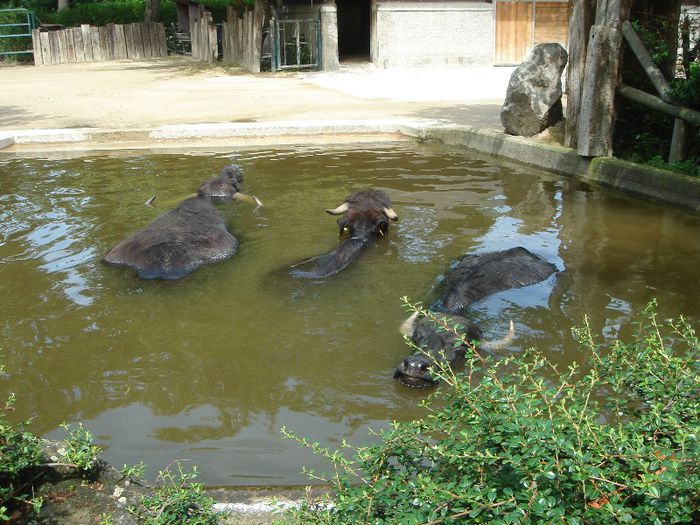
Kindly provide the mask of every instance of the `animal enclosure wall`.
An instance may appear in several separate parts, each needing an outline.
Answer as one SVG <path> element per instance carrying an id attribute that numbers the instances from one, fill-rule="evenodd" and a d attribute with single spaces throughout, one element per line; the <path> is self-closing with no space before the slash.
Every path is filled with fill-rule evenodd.
<path id="1" fill-rule="evenodd" d="M 83 25 L 79 27 L 47 32 L 34 29 L 32 35 L 34 58 L 35 65 L 41 65 L 77 62 L 103 61 L 125 59 L 140 59 L 167 56 L 165 29 L 161 23 L 136 23 L 123 25 L 112 24 L 102 27 Z"/>
<path id="2" fill-rule="evenodd" d="M 371 23 L 371 60 L 380 67 L 454 64 L 477 65 L 489 65 L 493 63 L 494 31 L 493 5 L 488 3 L 459 1 L 422 3 L 416 2 L 374 2 L 372 6 Z"/>

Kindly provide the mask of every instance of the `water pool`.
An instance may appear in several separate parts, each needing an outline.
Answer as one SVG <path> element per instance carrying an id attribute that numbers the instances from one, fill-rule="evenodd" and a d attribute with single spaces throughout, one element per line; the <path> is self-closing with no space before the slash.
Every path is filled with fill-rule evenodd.
<path id="1" fill-rule="evenodd" d="M 561 365 L 584 359 L 570 336 L 570 327 L 589 314 L 594 331 L 610 338 L 654 296 L 658 299 L 662 318 L 684 313 L 695 327 L 700 319 L 698 264 L 700 257 L 700 217 L 681 209 L 638 200 L 573 180 L 440 146 L 400 143 L 373 146 L 206 151 L 190 154 L 110 153 L 61 158 L 0 157 L 0 325 L 7 375 L 0 378 L 0 392 L 17 392 L 17 418 L 33 417 L 32 430 L 49 437 L 61 437 L 60 422 L 82 421 L 105 449 L 104 457 L 118 466 L 145 460 L 152 474 L 174 460 L 186 458 L 199 466 L 203 482 L 215 485 L 285 485 L 305 483 L 302 466 L 323 470 L 325 463 L 278 434 L 282 425 L 331 447 L 345 439 L 356 444 L 367 441 L 367 427 L 386 428 L 392 420 L 408 420 L 422 415 L 417 403 L 426 392 L 407 388 L 391 380 L 393 369 L 407 352 L 397 328 L 406 316 L 399 297 L 428 301 L 452 260 L 463 254 L 523 246 L 556 264 L 562 274 L 539 285 L 492 296 L 470 310 L 489 338 L 502 337 L 510 317 L 516 321 L 517 338 L 508 353 L 535 346 Z M 236 257 L 175 282 L 143 281 L 128 270 L 106 266 L 99 259 L 117 242 L 142 226 L 232 161 L 242 165 L 245 174 L 244 191 L 258 196 L 266 206 L 257 210 L 239 203 L 221 209 L 240 243 Z M 283 271 L 292 262 L 330 250 L 337 241 L 336 220 L 323 212 L 353 191 L 368 187 L 386 190 L 401 220 L 350 268 L 323 281 L 295 281 Z M 154 193 L 164 208 L 153 210 L 142 205 Z"/>

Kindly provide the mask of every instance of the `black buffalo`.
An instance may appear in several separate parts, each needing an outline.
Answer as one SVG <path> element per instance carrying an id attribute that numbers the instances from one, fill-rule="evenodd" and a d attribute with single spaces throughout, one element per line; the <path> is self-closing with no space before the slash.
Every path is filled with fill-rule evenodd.
<path id="1" fill-rule="evenodd" d="M 136 270 L 143 279 L 177 279 L 189 274 L 201 266 L 223 260 L 235 254 L 239 242 L 226 228 L 224 220 L 214 204 L 240 200 L 259 202 L 255 198 L 239 193 L 240 185 L 243 179 L 240 167 L 235 165 L 224 166 L 220 174 L 202 184 L 195 195 L 184 200 L 173 209 L 159 216 L 146 226 L 119 243 L 103 258 L 106 263 L 117 266 L 125 266 Z"/>
<path id="2" fill-rule="evenodd" d="M 327 214 L 343 216 L 338 219 L 339 232 L 343 240 L 329 253 L 307 259 L 292 266 L 291 274 L 296 277 L 305 278 L 323 278 L 334 274 L 344 269 L 374 240 L 379 236 L 384 236 L 388 230 L 389 222 L 398 220 L 398 216 L 391 207 L 391 202 L 386 193 L 380 190 L 373 189 L 356 192 L 347 197 L 340 206 L 334 209 L 327 209 Z"/>
<path id="3" fill-rule="evenodd" d="M 449 328 L 460 325 L 459 331 L 468 342 L 476 341 L 480 348 L 493 349 L 508 345 L 514 336 L 514 328 L 511 320 L 508 336 L 498 341 L 483 341 L 481 330 L 467 319 L 458 314 L 471 304 L 489 295 L 505 290 L 526 286 L 540 282 L 556 272 L 556 267 L 523 248 L 519 247 L 504 251 L 463 257 L 446 278 L 443 293 L 433 307 L 438 318 L 444 318 L 446 325 L 441 327 L 429 318 L 418 319 L 415 313 L 402 326 L 401 331 L 429 355 L 421 353 L 406 357 L 394 372 L 394 379 L 409 386 L 418 387 L 434 386 L 437 382 L 430 370 L 436 360 L 446 360 L 451 367 L 463 360 L 468 349 L 464 344 L 458 344 L 459 337 Z"/>

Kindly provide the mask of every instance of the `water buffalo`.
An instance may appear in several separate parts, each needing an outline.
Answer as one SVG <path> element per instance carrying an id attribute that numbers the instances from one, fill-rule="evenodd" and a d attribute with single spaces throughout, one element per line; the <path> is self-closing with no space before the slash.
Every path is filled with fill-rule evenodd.
<path id="1" fill-rule="evenodd" d="M 344 269 L 378 236 L 384 236 L 388 229 L 390 221 L 398 221 L 398 216 L 391 207 L 391 202 L 386 193 L 380 190 L 372 189 L 356 192 L 347 197 L 340 206 L 334 209 L 327 209 L 326 212 L 332 215 L 341 215 L 337 222 L 339 227 L 339 234 L 345 238 L 331 252 L 302 261 L 292 266 L 291 274 L 296 277 L 305 278 L 323 278 L 334 274 Z"/>
<path id="2" fill-rule="evenodd" d="M 445 359 L 450 366 L 458 364 L 465 356 L 467 346 L 458 344 L 458 336 L 449 328 L 459 325 L 461 333 L 466 336 L 467 341 L 477 341 L 480 348 L 493 349 L 505 346 L 514 338 L 514 328 L 511 320 L 508 336 L 498 341 L 483 341 L 482 333 L 477 326 L 458 314 L 471 304 L 493 293 L 534 284 L 544 280 L 557 271 L 556 267 L 523 248 L 519 247 L 505 251 L 465 256 L 456 265 L 446 278 L 442 295 L 432 308 L 437 311 L 438 316 L 446 319 L 447 326 L 440 326 L 428 318 L 419 319 L 417 314 L 412 315 L 402 326 L 401 331 L 428 354 L 417 354 L 406 357 L 394 372 L 394 378 L 401 383 L 415 387 L 428 387 L 437 384 L 430 369 L 435 360 Z"/>
<path id="3" fill-rule="evenodd" d="M 451 314 L 437 314 L 437 321 L 425 317 L 418 319 L 419 315 L 415 314 L 402 324 L 401 334 L 408 336 L 416 346 L 425 350 L 429 355 L 421 353 L 406 357 L 400 365 L 395 369 L 394 378 L 405 385 L 415 387 L 426 387 L 435 386 L 438 382 L 432 374 L 431 369 L 435 362 L 445 360 L 450 367 L 459 366 L 463 362 L 468 351 L 470 351 L 469 345 L 462 342 L 461 336 L 470 344 L 478 345 L 479 348 L 493 350 L 507 346 L 514 337 L 514 325 L 511 320 L 508 334 L 502 339 L 494 341 L 484 341 L 482 331 L 478 326 L 462 316 Z"/>
<path id="4" fill-rule="evenodd" d="M 133 268 L 144 279 L 175 279 L 185 276 L 203 265 L 223 260 L 235 254 L 239 242 L 226 228 L 224 221 L 214 204 L 239 200 L 260 202 L 255 198 L 238 192 L 243 178 L 240 167 L 235 165 L 226 165 L 218 176 L 206 181 L 198 188 L 197 193 L 181 202 L 173 209 L 159 216 L 146 226 L 119 243 L 103 259 L 108 264 Z"/>

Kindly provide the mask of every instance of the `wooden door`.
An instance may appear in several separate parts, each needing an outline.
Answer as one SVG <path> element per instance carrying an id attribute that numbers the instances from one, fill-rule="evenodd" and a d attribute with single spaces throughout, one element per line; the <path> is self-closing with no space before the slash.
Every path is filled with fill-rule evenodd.
<path id="1" fill-rule="evenodd" d="M 494 61 L 496 65 L 519 65 L 534 46 L 541 43 L 556 42 L 567 48 L 568 44 L 569 0 L 496 0 L 496 21 L 495 56 Z"/>
<path id="2" fill-rule="evenodd" d="M 532 47 L 533 33 L 533 0 L 497 0 L 496 5 L 496 36 L 495 65 L 508 65 L 519 64 Z"/>

